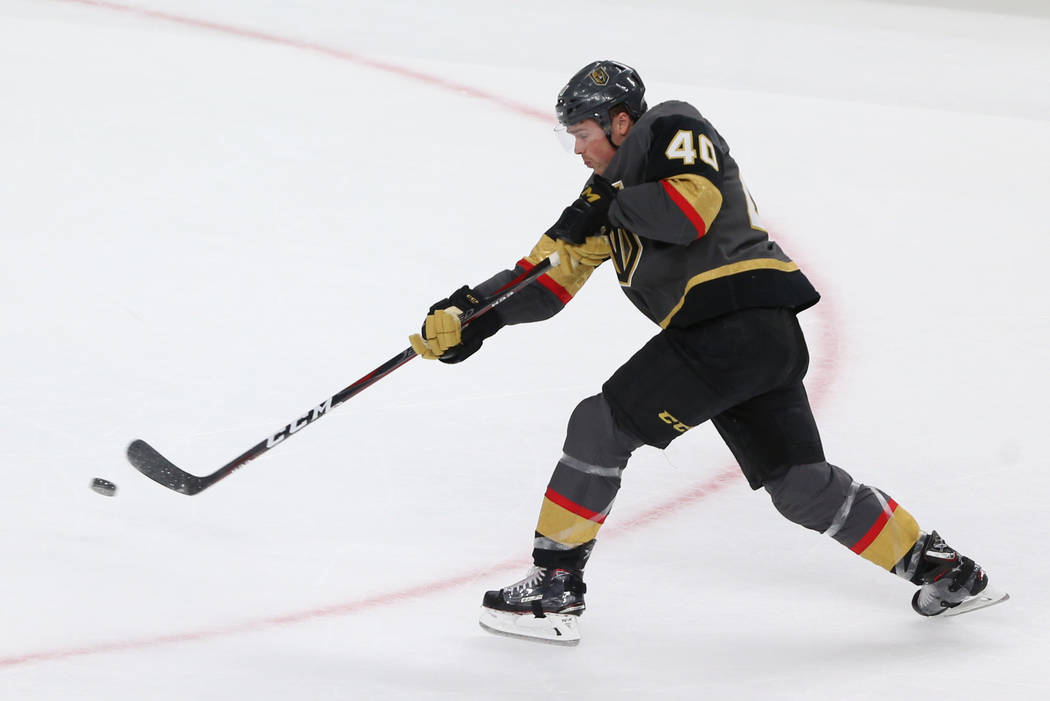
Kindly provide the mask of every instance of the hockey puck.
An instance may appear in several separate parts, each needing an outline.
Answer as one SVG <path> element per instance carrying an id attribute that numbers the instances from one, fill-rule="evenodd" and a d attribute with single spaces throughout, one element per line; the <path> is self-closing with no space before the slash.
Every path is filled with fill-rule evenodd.
<path id="1" fill-rule="evenodd" d="M 100 494 L 107 496 L 114 496 L 117 488 L 115 484 L 107 480 L 97 477 L 92 480 L 91 489 Z"/>

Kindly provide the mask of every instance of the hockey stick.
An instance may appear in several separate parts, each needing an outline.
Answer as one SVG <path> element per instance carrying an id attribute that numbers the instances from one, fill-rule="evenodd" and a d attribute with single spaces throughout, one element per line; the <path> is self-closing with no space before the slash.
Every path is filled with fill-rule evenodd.
<path id="1" fill-rule="evenodd" d="M 415 357 L 415 351 L 409 347 L 357 381 L 333 395 L 211 474 L 199 476 L 188 473 L 171 462 L 143 440 L 134 440 L 127 449 L 127 456 L 132 465 L 147 477 L 172 490 L 187 495 L 194 495 L 223 479 L 239 468 L 268 451 L 330 411 L 388 375 Z M 509 284 L 479 307 L 465 311 L 461 317 L 463 326 L 500 304 L 559 263 L 558 253 L 554 252 L 519 279 Z"/>

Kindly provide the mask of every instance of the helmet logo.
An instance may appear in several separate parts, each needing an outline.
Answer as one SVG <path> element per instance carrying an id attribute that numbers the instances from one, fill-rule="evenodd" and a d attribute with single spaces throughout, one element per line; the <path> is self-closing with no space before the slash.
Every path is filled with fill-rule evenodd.
<path id="1" fill-rule="evenodd" d="M 600 66 L 594 69 L 590 74 L 591 81 L 600 86 L 603 86 L 607 84 L 609 80 L 609 74 Z"/>

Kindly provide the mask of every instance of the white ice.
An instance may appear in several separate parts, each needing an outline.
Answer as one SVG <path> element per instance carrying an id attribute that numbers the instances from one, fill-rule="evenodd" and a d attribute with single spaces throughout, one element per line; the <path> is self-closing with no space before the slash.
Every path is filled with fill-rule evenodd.
<path id="1" fill-rule="evenodd" d="M 737 699 L 1044 698 L 1050 690 L 1042 665 L 1049 655 L 1047 399 L 1050 124 L 1050 13 L 1042 2 L 746 1 L 493 2 L 169 0 L 1 0 L 0 5 L 0 420 L 0 699 Z M 638 450 L 589 569 L 583 644 L 570 650 L 487 636 L 476 624 L 481 594 L 525 573 L 537 510 L 571 410 L 654 332 L 602 268 L 564 313 L 544 324 L 507 329 L 462 366 L 414 361 L 205 493 L 185 498 L 144 479 L 123 458 L 128 441 L 142 437 L 189 471 L 207 473 L 402 350 L 431 302 L 516 262 L 575 195 L 587 172 L 551 135 L 553 96 L 575 69 L 600 56 L 628 61 L 647 79 L 649 100 L 689 99 L 725 134 L 770 227 L 825 295 L 803 318 L 814 357 L 808 382 L 829 459 L 889 494 L 987 569 L 1011 602 L 947 621 L 919 619 L 907 605 L 912 589 L 826 538 L 786 522 L 739 477 L 727 451 L 709 426 L 693 430 L 665 452 Z M 95 475 L 119 484 L 113 499 L 88 490 Z"/>

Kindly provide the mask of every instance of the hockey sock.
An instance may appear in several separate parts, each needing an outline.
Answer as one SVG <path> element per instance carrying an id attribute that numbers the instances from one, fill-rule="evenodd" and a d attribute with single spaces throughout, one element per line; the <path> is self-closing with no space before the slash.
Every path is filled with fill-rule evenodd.
<path id="1" fill-rule="evenodd" d="M 770 494 L 775 507 L 787 518 L 805 527 L 828 535 L 862 557 L 888 570 L 892 570 L 899 561 L 913 549 L 921 534 L 917 523 L 910 513 L 877 488 L 856 482 L 847 472 L 826 462 L 791 467 L 783 474 L 766 482 L 765 487 Z"/>
<path id="2" fill-rule="evenodd" d="M 847 497 L 826 533 L 858 555 L 887 570 L 892 570 L 899 561 L 913 549 L 922 534 L 913 516 L 890 497 L 874 487 L 853 482 Z"/>
<path id="3" fill-rule="evenodd" d="M 552 476 L 544 497 L 536 529 L 533 559 L 538 566 L 582 569 L 581 555 L 586 545 L 593 541 L 610 511 L 621 482 L 622 468 L 606 468 L 583 463 L 567 455 L 563 455 Z"/>

